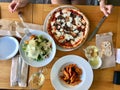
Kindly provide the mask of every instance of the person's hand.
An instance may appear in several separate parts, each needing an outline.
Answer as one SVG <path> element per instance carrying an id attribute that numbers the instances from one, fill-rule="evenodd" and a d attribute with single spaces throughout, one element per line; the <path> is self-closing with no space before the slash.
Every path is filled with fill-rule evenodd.
<path id="1" fill-rule="evenodd" d="M 26 5 L 28 2 L 28 0 L 14 0 L 9 4 L 8 8 L 11 13 L 15 12 L 18 8 L 26 6 Z"/>
<path id="2" fill-rule="evenodd" d="M 101 0 L 100 3 L 100 10 L 105 14 L 103 15 L 108 16 L 110 13 L 111 15 L 111 13 L 113 6 L 111 5 L 107 5 L 105 4 L 105 0 Z"/>

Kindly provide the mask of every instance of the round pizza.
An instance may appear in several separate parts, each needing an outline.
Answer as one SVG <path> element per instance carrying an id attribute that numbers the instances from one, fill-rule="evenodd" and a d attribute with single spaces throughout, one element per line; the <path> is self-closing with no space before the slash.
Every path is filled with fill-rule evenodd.
<path id="1" fill-rule="evenodd" d="M 78 47 L 79 46 L 84 42 L 87 36 L 89 29 L 89 24 L 88 20 L 84 14 L 77 9 L 73 8 L 59 8 L 55 10 L 49 17 L 47 24 L 47 32 L 52 36 L 56 43 L 58 45 L 63 48 L 69 49 Z"/>

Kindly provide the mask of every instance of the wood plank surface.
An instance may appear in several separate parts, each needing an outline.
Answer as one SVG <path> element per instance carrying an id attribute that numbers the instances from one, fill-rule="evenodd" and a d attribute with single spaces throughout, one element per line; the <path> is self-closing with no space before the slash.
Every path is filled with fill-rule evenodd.
<path id="1" fill-rule="evenodd" d="M 118 85 L 113 84 L 113 74 L 115 70 L 120 70 L 120 65 L 118 64 L 114 67 L 103 69 L 93 70 L 94 74 L 94 79 L 92 84 L 89 90 L 119 90 L 120 88 L 120 86 Z M 29 4 L 28 6 L 22 9 L 21 9 L 24 13 L 24 17 L 26 22 L 33 23 L 41 25 L 45 24 L 44 23 L 44 21 L 49 12 L 55 8 L 56 7 L 61 5 L 54 5 L 50 4 L 46 5 L 40 4 Z M 114 47 L 116 48 L 120 48 L 120 40 L 119 42 L 120 36 L 120 7 L 114 7 L 114 8 L 111 15 L 107 18 L 101 27 L 98 33 L 103 33 L 111 31 L 113 32 L 113 37 Z M 103 13 L 99 10 L 99 6 L 87 6 L 73 5 L 76 7 L 82 12 L 85 14 L 88 19 L 90 23 L 90 28 L 89 35 L 93 31 L 95 27 L 103 16 Z M 28 89 L 28 87 L 26 88 L 14 87 L 10 87 L 10 83 L 9 82 L 10 76 L 11 60 L 7 60 L 9 61 L 0 61 L 0 89 Z M 57 60 L 63 56 L 71 54 L 74 54 L 85 58 L 85 56 L 80 50 L 76 50 L 68 52 L 59 51 L 57 50 L 55 57 L 51 63 L 47 65 L 48 71 L 46 75 L 45 76 L 46 78 L 45 83 L 42 88 L 41 90 L 54 90 L 54 88 L 51 83 L 50 78 L 50 72 L 53 65 Z M 1 18 L 12 20 L 16 20 L 19 21 L 19 19 L 17 15 L 17 13 L 9 13 L 8 8 L 8 3 L 0 3 L 1 11 Z M 37 71 L 39 71 L 40 68 L 36 68 L 30 67 L 29 70 L 29 76 L 33 73 Z M 95 45 L 95 38 L 93 38 L 93 40 L 88 44 L 92 44 Z"/>

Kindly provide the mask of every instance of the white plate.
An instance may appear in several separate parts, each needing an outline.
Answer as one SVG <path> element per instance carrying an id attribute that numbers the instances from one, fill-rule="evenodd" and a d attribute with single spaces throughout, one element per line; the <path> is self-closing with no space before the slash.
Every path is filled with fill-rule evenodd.
<path id="1" fill-rule="evenodd" d="M 56 61 L 52 68 L 51 72 L 51 76 L 50 76 L 53 87 L 54 85 L 55 90 L 88 90 L 90 87 L 92 83 L 93 79 L 93 72 L 91 67 L 89 63 L 83 58 L 79 56 L 73 55 L 69 55 L 65 56 Z M 76 65 L 82 69 L 82 74 L 81 78 L 82 82 L 81 81 L 78 85 L 74 86 L 67 86 L 60 81 L 59 76 L 59 72 L 62 67 L 66 64 L 69 64 L 67 63 L 71 63 L 78 64 Z"/>
<path id="2" fill-rule="evenodd" d="M 45 19 L 43 27 L 43 29 L 46 33 L 47 31 L 47 26 L 48 20 L 50 17 L 57 9 L 62 8 L 71 8 L 78 9 L 79 11 L 79 9 L 73 6 L 69 5 L 62 5 L 64 6 L 59 6 L 54 9 L 49 13 Z M 61 51 L 71 51 L 77 49 L 81 46 L 82 46 L 86 39 L 78 46 L 79 47 L 69 49 L 63 48 L 60 46 L 56 44 L 56 48 Z"/>
<path id="3" fill-rule="evenodd" d="M 41 67 L 46 65 L 50 63 L 53 59 L 56 53 L 56 46 L 54 41 L 50 35 L 45 32 L 38 30 L 34 30 L 30 29 L 30 32 L 35 35 L 42 35 L 43 37 L 48 39 L 48 41 L 49 39 L 51 43 L 52 41 L 52 50 L 49 56 L 50 57 L 48 57 L 43 60 L 39 61 L 33 60 L 27 57 L 24 52 L 22 48 L 22 44 L 23 45 L 25 40 L 29 40 L 29 36 L 25 35 L 22 39 L 20 43 L 20 49 L 19 47 L 20 54 L 25 62 L 29 65 L 35 67 Z"/>
<path id="4" fill-rule="evenodd" d="M 0 60 L 7 60 L 11 58 L 16 55 L 16 54 L 18 51 L 19 47 L 19 43 L 16 38 L 8 36 L 4 36 L 6 37 L 1 37 L 0 40 Z"/>

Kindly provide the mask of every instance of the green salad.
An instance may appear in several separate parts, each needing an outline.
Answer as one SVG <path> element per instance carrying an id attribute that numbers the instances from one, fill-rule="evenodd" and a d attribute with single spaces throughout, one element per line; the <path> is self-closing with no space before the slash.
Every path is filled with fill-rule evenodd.
<path id="1" fill-rule="evenodd" d="M 42 60 L 48 57 L 52 49 L 52 44 L 49 40 L 45 38 L 41 35 L 40 36 L 32 35 L 31 35 L 29 40 L 26 40 L 23 45 L 22 48 L 24 51 L 26 56 L 31 59 L 38 61 Z"/>

